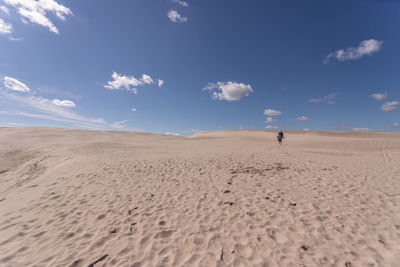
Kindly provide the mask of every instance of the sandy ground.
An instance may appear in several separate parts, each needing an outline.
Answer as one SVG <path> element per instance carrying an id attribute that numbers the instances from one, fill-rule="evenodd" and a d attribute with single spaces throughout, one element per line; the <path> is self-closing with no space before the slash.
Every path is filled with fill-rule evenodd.
<path id="1" fill-rule="evenodd" d="M 233 131 L 197 134 L 191 137 L 178 137 L 126 132 L 111 132 L 40 128 L 0 128 L 0 266 L 279 266 L 400 266 L 400 133 L 351 133 L 287 132 L 284 145 L 278 146 L 274 132 L 256 131 Z"/>

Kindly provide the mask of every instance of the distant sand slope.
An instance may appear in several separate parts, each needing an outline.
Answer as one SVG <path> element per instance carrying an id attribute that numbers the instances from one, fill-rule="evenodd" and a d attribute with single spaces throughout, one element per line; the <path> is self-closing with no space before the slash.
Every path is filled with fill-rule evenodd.
<path id="1" fill-rule="evenodd" d="M 40 128 L 0 128 L 0 266 L 276 266 L 400 266 L 400 133 L 359 133 L 287 132 L 283 145 L 279 146 L 276 141 L 276 132 L 256 131 L 233 131 L 197 134 L 191 137 L 179 137 L 127 132 L 111 132 Z"/>

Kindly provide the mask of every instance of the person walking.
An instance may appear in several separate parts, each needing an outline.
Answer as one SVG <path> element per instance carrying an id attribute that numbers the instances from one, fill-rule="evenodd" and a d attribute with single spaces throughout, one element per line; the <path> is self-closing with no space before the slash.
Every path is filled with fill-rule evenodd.
<path id="1" fill-rule="evenodd" d="M 279 144 L 282 144 L 282 141 L 284 137 L 283 131 L 281 129 L 280 132 L 278 134 L 277 139 Z"/>

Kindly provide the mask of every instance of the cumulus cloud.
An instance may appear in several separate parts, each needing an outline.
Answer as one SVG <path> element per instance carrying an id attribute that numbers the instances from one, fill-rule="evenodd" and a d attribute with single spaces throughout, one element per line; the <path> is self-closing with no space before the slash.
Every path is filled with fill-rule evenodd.
<path id="1" fill-rule="evenodd" d="M 136 112 L 137 109 L 136 108 L 132 108 L 131 110 L 132 112 Z"/>
<path id="2" fill-rule="evenodd" d="M 310 129 L 309 128 L 305 128 L 305 129 L 302 130 L 304 131 L 310 131 Z"/>
<path id="3" fill-rule="evenodd" d="M 309 118 L 305 116 L 302 116 L 295 118 L 295 120 L 300 121 L 305 121 L 309 119 Z"/>
<path id="4" fill-rule="evenodd" d="M 271 109 L 265 109 L 264 111 L 264 115 L 271 116 L 278 116 L 282 114 L 282 112 L 280 111 L 275 110 Z"/>
<path id="5" fill-rule="evenodd" d="M 10 34 L 12 31 L 12 25 L 8 23 L 7 23 L 2 19 L 0 17 L 0 34 Z"/>
<path id="6" fill-rule="evenodd" d="M 52 13 L 56 15 L 59 19 L 65 21 L 67 15 L 73 15 L 70 9 L 60 4 L 53 0 L 38 0 L 40 1 L 32 0 L 4 0 L 5 3 L 14 7 L 17 8 L 18 12 L 22 17 L 23 22 L 27 22 L 28 19 L 32 23 L 38 24 L 47 28 L 52 32 L 59 34 L 59 31 L 49 18 L 47 17 L 47 13 Z"/>
<path id="7" fill-rule="evenodd" d="M 345 49 L 341 49 L 331 53 L 323 60 L 324 64 L 329 64 L 329 63 L 332 58 L 337 60 L 339 61 L 354 60 L 359 59 L 364 56 L 367 55 L 371 56 L 372 54 L 377 52 L 381 49 L 383 42 L 384 41 L 380 41 L 373 39 L 368 39 L 370 40 L 365 40 L 360 43 L 358 47 L 350 47 Z"/>
<path id="8" fill-rule="evenodd" d="M 243 83 L 238 83 L 230 81 L 226 82 L 209 83 L 203 90 L 207 90 L 212 91 L 212 98 L 214 99 L 230 101 L 237 101 L 244 97 L 249 95 L 253 90 L 251 86 Z"/>
<path id="9" fill-rule="evenodd" d="M 179 0 L 171 0 L 171 2 L 179 4 L 179 5 L 187 7 L 188 5 L 189 4 L 185 1 Z"/>
<path id="10" fill-rule="evenodd" d="M 6 14 L 9 14 L 9 9 L 8 8 L 4 6 L 0 6 L 0 11 L 1 11 Z"/>
<path id="11" fill-rule="evenodd" d="M 160 79 L 158 79 L 158 87 L 161 87 L 164 83 L 164 81 Z"/>
<path id="12" fill-rule="evenodd" d="M 372 94 L 369 96 L 375 100 L 384 100 L 388 98 L 388 97 L 387 93 L 382 94 L 378 93 L 374 93 L 376 94 Z"/>
<path id="13" fill-rule="evenodd" d="M 386 112 L 389 111 L 395 111 L 399 109 L 398 106 L 400 103 L 399 101 L 387 101 L 389 102 L 385 102 L 381 107 L 381 110 Z"/>
<path id="14" fill-rule="evenodd" d="M 63 100 L 55 99 L 51 102 L 55 105 L 65 107 L 74 107 L 76 106 L 75 103 L 69 100 Z"/>
<path id="15" fill-rule="evenodd" d="M 275 126 L 269 125 L 264 127 L 266 128 L 264 129 L 276 129 L 279 127 Z"/>
<path id="16" fill-rule="evenodd" d="M 271 123 L 275 121 L 272 117 L 267 117 L 265 121 L 265 123 Z"/>
<path id="17" fill-rule="evenodd" d="M 185 22 L 187 21 L 187 17 L 182 16 L 175 10 L 169 10 L 167 15 L 169 19 L 173 22 Z"/>
<path id="18" fill-rule="evenodd" d="M 11 90 L 22 92 L 30 92 L 30 88 L 28 86 L 14 78 L 6 76 L 6 77 L 3 78 L 4 86 Z"/>
<path id="19" fill-rule="evenodd" d="M 109 81 L 104 87 L 111 90 L 119 90 L 125 88 L 125 89 L 134 93 L 137 94 L 137 88 L 134 87 L 137 87 L 142 86 L 146 84 L 150 84 L 154 83 L 153 79 L 148 75 L 144 74 L 143 73 L 142 78 L 138 79 L 133 76 L 129 76 L 121 75 L 115 72 L 114 71 L 112 75 L 113 81 Z"/>
<path id="20" fill-rule="evenodd" d="M 141 80 L 144 84 L 150 84 L 154 83 L 154 82 L 150 76 L 145 74 L 143 74 Z"/>
<path id="21" fill-rule="evenodd" d="M 400 128 L 400 123 L 394 123 L 393 122 L 392 127 L 396 128 Z"/>
<path id="22" fill-rule="evenodd" d="M 338 94 L 336 93 L 331 93 L 329 95 L 317 98 L 310 99 L 308 100 L 309 102 L 318 103 L 320 102 L 330 104 L 335 104 L 336 102 L 337 97 L 338 99 Z"/>

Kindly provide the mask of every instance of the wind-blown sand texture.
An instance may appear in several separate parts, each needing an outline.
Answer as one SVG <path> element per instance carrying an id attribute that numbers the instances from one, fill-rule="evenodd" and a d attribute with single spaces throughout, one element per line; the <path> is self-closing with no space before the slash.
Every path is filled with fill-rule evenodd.
<path id="1" fill-rule="evenodd" d="M 231 131 L 199 134 L 189 137 L 179 137 L 127 132 L 114 132 L 40 128 L 0 128 L 0 266 L 290 266 L 400 266 L 400 133 L 357 133 L 287 132 L 283 145 L 279 146 L 276 141 L 276 132 L 256 131 Z"/>

